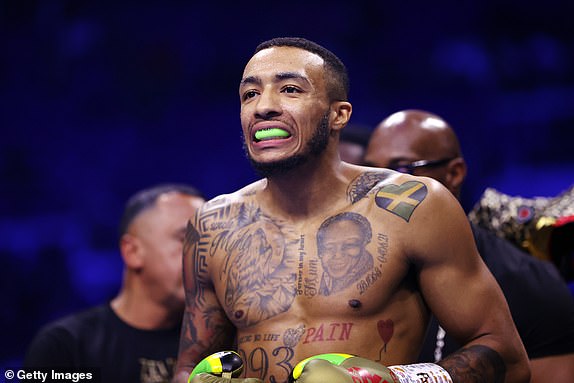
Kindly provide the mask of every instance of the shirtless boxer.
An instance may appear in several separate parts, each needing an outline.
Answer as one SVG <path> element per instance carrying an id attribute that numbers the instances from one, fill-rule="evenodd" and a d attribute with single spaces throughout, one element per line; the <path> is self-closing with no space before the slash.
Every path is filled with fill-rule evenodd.
<path id="1" fill-rule="evenodd" d="M 339 134 L 351 117 L 346 69 L 339 59 L 326 49 L 301 38 L 279 38 L 261 44 L 247 64 L 239 88 L 244 145 L 252 165 L 264 178 L 231 194 L 220 196 L 204 204 L 189 227 L 184 252 L 184 282 L 186 289 L 186 303 L 176 375 L 179 383 L 186 381 L 192 368 L 209 354 L 235 347 L 245 363 L 243 376 L 261 379 L 265 382 L 286 382 L 297 362 L 320 353 L 343 353 L 365 358 L 385 366 L 416 362 L 431 312 L 465 346 L 439 363 L 455 382 L 528 382 L 529 362 L 500 289 L 478 255 L 466 215 L 453 195 L 437 181 L 380 169 L 361 167 L 340 161 L 337 149 Z M 309 368 L 321 363 L 308 363 Z M 312 371 L 304 369 L 304 377 Z"/>

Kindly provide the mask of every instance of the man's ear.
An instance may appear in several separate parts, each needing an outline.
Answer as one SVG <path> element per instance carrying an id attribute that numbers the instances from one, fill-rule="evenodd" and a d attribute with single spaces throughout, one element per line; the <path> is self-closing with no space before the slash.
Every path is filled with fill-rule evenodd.
<path id="1" fill-rule="evenodd" d="M 120 249 L 121 255 L 125 264 L 128 269 L 137 270 L 141 269 L 143 266 L 143 261 L 141 249 L 141 241 L 137 236 L 127 233 L 120 238 Z"/>
<path id="2" fill-rule="evenodd" d="M 331 104 L 331 113 L 333 120 L 331 127 L 334 131 L 335 130 L 339 131 L 346 126 L 350 119 L 352 112 L 352 106 L 349 102 L 343 101 L 336 101 Z"/>
<path id="3" fill-rule="evenodd" d="M 457 157 L 449 162 L 447 166 L 446 182 L 449 188 L 457 198 L 460 194 L 461 188 L 467 173 L 467 166 L 464 159 L 461 157 Z"/>

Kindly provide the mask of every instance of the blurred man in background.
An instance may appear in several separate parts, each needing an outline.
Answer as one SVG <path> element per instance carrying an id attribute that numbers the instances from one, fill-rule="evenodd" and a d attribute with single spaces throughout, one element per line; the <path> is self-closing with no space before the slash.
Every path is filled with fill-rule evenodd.
<path id="1" fill-rule="evenodd" d="M 53 322 L 41 329 L 32 342 L 25 357 L 24 368 L 67 368 L 71 369 L 94 368 L 101 374 L 101 382 L 148 383 L 170 382 L 177 357 L 181 322 L 184 306 L 184 293 L 182 279 L 182 246 L 187 222 L 205 200 L 200 192 L 190 185 L 165 184 L 155 186 L 138 192 L 128 200 L 121 220 L 119 248 L 125 265 L 122 286 L 117 296 L 110 302 Z"/>
<path id="2" fill-rule="evenodd" d="M 499 283 L 506 297 L 513 317 L 531 362 L 532 382 L 571 382 L 574 375 L 574 302 L 566 284 L 553 264 L 539 260 L 520 250 L 509 242 L 478 226 L 472 225 L 473 233 L 481 256 Z M 448 123 L 439 116 L 420 110 L 405 110 L 391 115 L 382 121 L 372 133 L 364 160 L 368 165 L 387 168 L 414 175 L 431 177 L 441 182 L 459 199 L 467 169 L 457 137 Z M 432 320 L 421 355 L 421 361 L 433 361 L 438 360 L 456 350 L 460 346 Z"/>

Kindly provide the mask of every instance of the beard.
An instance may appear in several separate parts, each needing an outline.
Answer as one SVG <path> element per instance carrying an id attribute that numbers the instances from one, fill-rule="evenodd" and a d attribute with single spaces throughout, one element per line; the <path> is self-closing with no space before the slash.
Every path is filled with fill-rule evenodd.
<path id="1" fill-rule="evenodd" d="M 297 154 L 281 160 L 270 162 L 259 162 L 253 159 L 249 153 L 245 139 L 243 136 L 243 146 L 245 153 L 249 160 L 253 168 L 260 177 L 267 177 L 281 175 L 297 168 L 310 161 L 309 160 L 318 156 L 325 151 L 329 141 L 330 131 L 328 124 L 328 110 L 322 117 L 306 147 L 303 153 Z"/>

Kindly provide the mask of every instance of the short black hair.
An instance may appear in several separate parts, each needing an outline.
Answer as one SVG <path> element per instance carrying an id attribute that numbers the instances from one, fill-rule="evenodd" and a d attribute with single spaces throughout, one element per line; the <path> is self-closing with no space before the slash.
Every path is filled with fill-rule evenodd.
<path id="1" fill-rule="evenodd" d="M 126 204 L 120 221 L 119 230 L 120 237 L 127 232 L 129 226 L 137 216 L 147 209 L 154 206 L 159 196 L 167 193 L 176 192 L 182 194 L 204 198 L 201 192 L 193 186 L 185 184 L 173 184 L 160 184 L 141 190 L 137 192 L 129 198 Z"/>
<path id="2" fill-rule="evenodd" d="M 322 46 L 312 41 L 298 37 L 278 37 L 262 42 L 256 47 L 255 54 L 259 51 L 273 47 L 292 47 L 299 48 L 318 55 L 324 60 L 325 64 L 327 84 L 327 90 L 330 101 L 347 101 L 349 92 L 349 79 L 347 69 L 343 63 L 334 53 Z"/>

